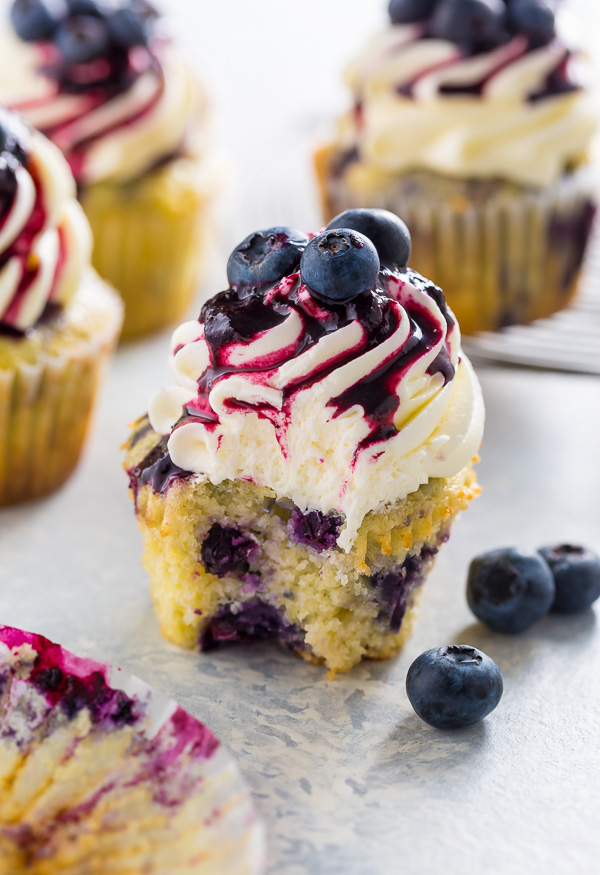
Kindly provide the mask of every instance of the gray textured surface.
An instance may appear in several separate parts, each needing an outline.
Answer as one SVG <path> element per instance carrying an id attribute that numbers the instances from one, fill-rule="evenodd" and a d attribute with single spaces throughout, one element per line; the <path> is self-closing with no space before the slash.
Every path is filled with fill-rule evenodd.
<path id="1" fill-rule="evenodd" d="M 596 611 L 561 620 L 549 618 L 523 637 L 506 639 L 473 625 L 463 594 L 468 559 L 483 549 L 513 543 L 531 546 L 568 538 L 600 548 L 600 383 L 597 379 L 499 370 L 481 371 L 488 409 L 488 424 L 479 474 L 485 493 L 457 525 L 426 586 L 416 634 L 396 661 L 361 666 L 348 676 L 329 683 L 321 670 L 270 647 L 201 655 L 179 651 L 162 641 L 149 604 L 147 582 L 139 563 L 141 549 L 117 449 L 126 436 L 126 424 L 144 409 L 152 391 L 166 380 L 167 335 L 121 350 L 111 370 L 88 452 L 76 476 L 61 493 L 40 504 L 0 512 L 0 620 L 42 632 L 65 645 L 120 664 L 171 695 L 204 720 L 236 754 L 268 825 L 272 875 L 432 875 L 441 871 L 499 875 L 593 875 L 600 859 L 600 635 Z M 254 227 L 285 222 L 315 228 L 319 221 L 295 170 L 307 157 L 289 148 L 291 136 L 303 141 L 343 96 L 337 71 L 382 16 L 384 5 L 350 0 L 343 6 L 308 0 L 301 6 L 274 1 L 201 3 L 196 0 L 163 0 L 199 63 L 212 78 L 233 168 L 231 206 L 224 224 L 225 250 Z M 500 662 L 507 690 L 498 710 L 479 727 L 443 735 L 423 725 L 412 713 L 403 690 L 408 664 L 425 648 L 452 641 L 479 645 Z M 221 259 L 211 289 L 219 289 L 224 277 Z"/>
<path id="2" fill-rule="evenodd" d="M 66 645 L 118 663 L 173 696 L 209 724 L 238 757 L 270 833 L 271 874 L 338 873 L 373 875 L 432 873 L 440 870 L 541 875 L 595 872 L 600 849 L 598 785 L 600 780 L 600 635 L 595 612 L 565 619 L 549 618 L 518 640 L 489 633 L 473 622 L 464 600 L 464 578 L 470 556 L 485 548 L 513 542 L 531 546 L 559 539 L 582 540 L 600 550 L 599 458 L 600 383 L 597 379 L 496 370 L 481 372 L 488 408 L 488 426 L 479 470 L 484 496 L 462 517 L 427 583 L 416 633 L 399 658 L 384 664 L 367 664 L 330 683 L 323 672 L 275 648 L 232 649 L 206 655 L 182 652 L 162 641 L 149 604 L 145 575 L 139 565 L 140 546 L 118 451 L 128 421 L 164 375 L 165 337 L 120 352 L 111 372 L 89 451 L 74 480 L 59 494 L 42 503 L 0 513 L 0 620 L 50 635 Z M 412 713 L 403 689 L 407 665 L 423 650 L 448 641 L 481 646 L 501 664 L 507 688 L 499 708 L 482 725 L 444 735 L 426 727 Z"/>

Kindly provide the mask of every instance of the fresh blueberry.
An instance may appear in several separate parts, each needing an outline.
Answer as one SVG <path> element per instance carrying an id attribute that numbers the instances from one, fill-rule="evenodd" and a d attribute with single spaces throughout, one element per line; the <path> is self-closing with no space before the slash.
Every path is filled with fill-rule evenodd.
<path id="1" fill-rule="evenodd" d="M 556 589 L 555 599 L 550 610 L 562 613 L 572 613 L 582 611 L 591 606 L 600 596 L 600 557 L 590 550 L 581 546 L 565 544 L 541 548 L 539 552 L 548 564 L 553 575 Z"/>
<path id="2" fill-rule="evenodd" d="M 411 254 L 411 238 L 409 230 L 403 221 L 392 212 L 382 209 L 363 209 L 347 210 L 335 217 L 328 225 L 327 229 L 349 228 L 366 236 L 374 245 L 377 250 L 381 264 L 388 266 L 406 267 Z"/>
<path id="3" fill-rule="evenodd" d="M 411 23 L 428 19 L 432 13 L 438 1 L 439 0 L 390 0 L 388 8 L 389 13 L 392 23 Z"/>
<path id="4" fill-rule="evenodd" d="M 436 38 L 450 41 L 457 44 L 468 53 L 488 50 L 508 40 L 508 34 L 505 28 L 506 10 L 503 0 L 441 0 L 434 13 L 429 26 L 429 35 Z"/>
<path id="5" fill-rule="evenodd" d="M 343 522 L 342 517 L 335 512 L 325 514 L 318 510 L 314 510 L 304 513 L 296 506 L 287 525 L 288 533 L 294 541 L 311 547 L 319 553 L 335 548 Z"/>
<path id="6" fill-rule="evenodd" d="M 109 23 L 111 33 L 116 44 L 125 49 L 138 45 L 147 45 L 151 35 L 151 17 L 142 14 L 133 7 L 119 9 L 110 16 Z"/>
<path id="7" fill-rule="evenodd" d="M 260 551 L 257 541 L 250 535 L 234 527 L 223 526 L 218 523 L 214 523 L 205 538 L 201 548 L 201 560 L 207 572 L 220 577 L 232 573 L 248 573 L 251 559 Z"/>
<path id="8" fill-rule="evenodd" d="M 303 254 L 300 264 L 302 280 L 318 298 L 328 302 L 340 303 L 348 301 L 375 287 L 380 269 L 379 257 L 373 244 L 365 235 L 348 228 L 342 228 L 334 230 L 327 230 L 311 240 Z"/>
<path id="9" fill-rule="evenodd" d="M 246 237 L 230 255 L 227 266 L 227 275 L 230 286 L 245 284 L 260 284 L 275 283 L 298 269 L 301 255 L 308 243 L 308 236 L 302 232 L 288 227 L 276 227 L 255 232 Z"/>
<path id="10" fill-rule="evenodd" d="M 486 654 L 468 645 L 450 645 L 425 651 L 413 663 L 409 669 L 406 682 L 406 689 L 409 700 L 417 715 L 428 724 L 438 729 L 457 729 L 477 723 L 493 711 L 500 701 L 503 691 L 503 677 L 498 665 Z"/>
<path id="11" fill-rule="evenodd" d="M 55 35 L 55 42 L 67 63 L 76 64 L 88 63 L 101 57 L 106 53 L 110 46 L 110 33 L 108 25 L 104 20 L 87 15 L 81 15 L 69 19 L 61 24 L 58 28 Z"/>
<path id="12" fill-rule="evenodd" d="M 60 22 L 68 15 L 68 8 L 66 0 L 15 0 L 11 8 L 10 16 L 13 27 L 19 37 L 25 41 L 47 40 L 51 38 Z"/>
<path id="13" fill-rule="evenodd" d="M 13 202 L 17 188 L 16 170 L 18 165 L 13 156 L 7 153 L 0 153 L 0 216 L 3 216 Z"/>
<path id="14" fill-rule="evenodd" d="M 509 7 L 508 14 L 508 20 L 513 30 L 528 37 L 531 48 L 537 48 L 546 45 L 552 41 L 556 35 L 555 24 L 555 15 L 549 5 L 541 0 L 513 0 Z"/>
<path id="15" fill-rule="evenodd" d="M 80 15 L 89 15 L 97 17 L 103 17 L 119 8 L 123 7 L 127 4 L 127 0 L 67 0 L 71 16 Z"/>
<path id="16" fill-rule="evenodd" d="M 469 606 L 477 618 L 494 630 L 502 633 L 517 634 L 523 632 L 548 613 L 555 597 L 555 586 L 551 571 L 546 562 L 539 554 L 514 548 L 493 550 L 475 557 L 470 566 L 467 584 L 467 598 Z"/>

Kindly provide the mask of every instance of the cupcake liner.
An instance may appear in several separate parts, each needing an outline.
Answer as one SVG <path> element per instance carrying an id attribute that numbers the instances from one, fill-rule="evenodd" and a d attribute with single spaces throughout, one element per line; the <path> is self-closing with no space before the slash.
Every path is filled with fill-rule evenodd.
<path id="1" fill-rule="evenodd" d="M 146 334 L 168 325 L 183 316 L 191 303 L 199 283 L 208 228 L 208 213 L 214 190 L 214 175 L 206 158 L 179 158 L 135 181 L 124 184 L 100 183 L 81 191 L 81 201 L 92 228 L 95 243 L 92 262 L 98 273 L 119 291 L 125 303 L 124 339 Z"/>
<path id="2" fill-rule="evenodd" d="M 451 179 L 424 172 L 415 172 L 396 179 L 368 173 L 367 169 L 356 163 L 337 170 L 333 151 L 324 148 L 317 154 L 316 162 L 326 219 L 350 207 L 381 207 L 399 214 L 410 228 L 413 245 L 410 265 L 442 287 L 464 334 L 527 322 L 546 316 L 567 306 L 575 293 L 598 202 L 598 183 L 595 171 L 588 166 L 564 176 L 553 188 L 542 191 L 523 188 L 507 182 Z"/>
<path id="3" fill-rule="evenodd" d="M 135 427 L 126 461 L 145 549 L 143 562 L 150 576 L 152 598 L 163 635 L 181 647 L 206 649 L 222 642 L 272 636 L 312 663 L 324 663 L 333 672 L 347 671 L 364 657 L 388 658 L 410 635 L 419 591 L 440 547 L 448 538 L 452 522 L 479 492 L 471 465 L 453 477 L 432 479 L 401 501 L 366 516 L 348 554 L 337 547 L 320 553 L 297 542 L 289 532 L 290 502 L 278 502 L 271 490 L 240 481 L 227 481 L 217 486 L 197 478 L 184 478 L 176 468 L 169 483 L 168 466 L 156 445 L 159 437 L 141 421 Z M 201 562 L 202 546 L 214 522 L 252 535 L 259 547 L 250 571 L 215 576 L 207 571 Z M 160 482 L 150 483 L 153 471 L 160 472 Z"/>
<path id="4" fill-rule="evenodd" d="M 104 875 L 122 873 L 213 875 L 259 875 L 265 868 L 265 834 L 250 793 L 231 754 L 217 740 L 210 729 L 163 694 L 138 679 L 107 664 L 76 655 L 41 636 L 0 625 L 0 679 L 2 691 L 2 736 L 0 740 L 0 778 L 3 790 L 0 802 L 0 873 L 7 875 L 28 872 L 40 875 Z"/>
<path id="5" fill-rule="evenodd" d="M 122 320 L 122 308 L 115 293 L 90 274 L 67 309 L 55 322 L 41 326 L 24 339 L 0 338 L 0 507 L 42 496 L 58 488 L 69 476 L 77 464 L 85 438 L 99 380 L 116 342 Z"/>

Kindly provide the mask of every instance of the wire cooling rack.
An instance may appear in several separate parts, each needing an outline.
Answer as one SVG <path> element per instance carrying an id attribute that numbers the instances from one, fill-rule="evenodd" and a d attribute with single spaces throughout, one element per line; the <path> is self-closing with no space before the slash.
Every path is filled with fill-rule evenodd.
<path id="1" fill-rule="evenodd" d="M 463 348 L 475 363 L 485 364 L 500 363 L 535 368 L 600 375 L 600 228 L 596 228 L 594 244 L 584 272 L 580 290 L 572 306 L 548 318 L 537 321 L 528 325 L 512 326 L 497 332 L 486 332 L 463 338 Z"/>

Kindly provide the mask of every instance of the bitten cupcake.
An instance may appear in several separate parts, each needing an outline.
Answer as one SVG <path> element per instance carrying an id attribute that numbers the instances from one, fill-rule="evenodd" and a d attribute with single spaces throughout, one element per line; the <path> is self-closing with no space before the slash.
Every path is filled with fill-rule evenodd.
<path id="1" fill-rule="evenodd" d="M 208 209 L 214 187 L 214 167 L 206 152 L 207 105 L 200 85 L 167 35 L 163 20 L 147 0 L 52 0 L 15 0 L 11 12 L 12 31 L 5 34 L 0 55 L 0 99 L 20 112 L 64 152 L 77 182 L 80 200 L 91 224 L 94 238 L 93 265 L 122 294 L 126 307 L 124 337 L 143 335 L 180 319 L 190 304 L 199 282 Z"/>
<path id="2" fill-rule="evenodd" d="M 413 231 L 413 266 L 441 284 L 465 333 L 531 321 L 565 307 L 575 292 L 598 200 L 598 177 L 593 158 L 600 103 L 588 61 L 568 37 L 563 14 L 556 17 L 547 4 L 537 0 L 391 0 L 392 25 L 371 41 L 362 55 L 348 69 L 347 80 L 354 94 L 354 108 L 340 120 L 335 141 L 317 153 L 317 169 L 328 218 L 341 210 L 360 206 L 390 208 L 404 216 Z"/>
<path id="3" fill-rule="evenodd" d="M 275 638 L 312 662 L 321 662 L 334 671 L 347 671 L 363 657 L 388 658 L 409 635 L 419 589 L 458 512 L 478 493 L 472 462 L 482 438 L 483 406 L 478 382 L 460 347 L 460 331 L 440 289 L 406 266 L 411 242 L 405 225 L 394 215 L 380 210 L 344 214 L 342 223 L 314 237 L 283 226 L 251 234 L 234 250 L 228 262 L 229 289 L 205 303 L 198 321 L 187 322 L 173 333 L 171 364 L 176 385 L 158 392 L 130 438 L 126 464 L 150 574 L 153 600 L 164 636 L 185 647 L 209 648 L 224 642 Z"/>
<path id="4" fill-rule="evenodd" d="M 77 201 L 74 180 L 60 151 L 40 134 L 31 132 L 17 116 L 0 109 L 0 506 L 43 495 L 59 487 L 75 468 L 83 444 L 99 376 L 117 340 L 122 320 L 121 299 L 89 268 L 91 237 L 87 220 Z"/>

